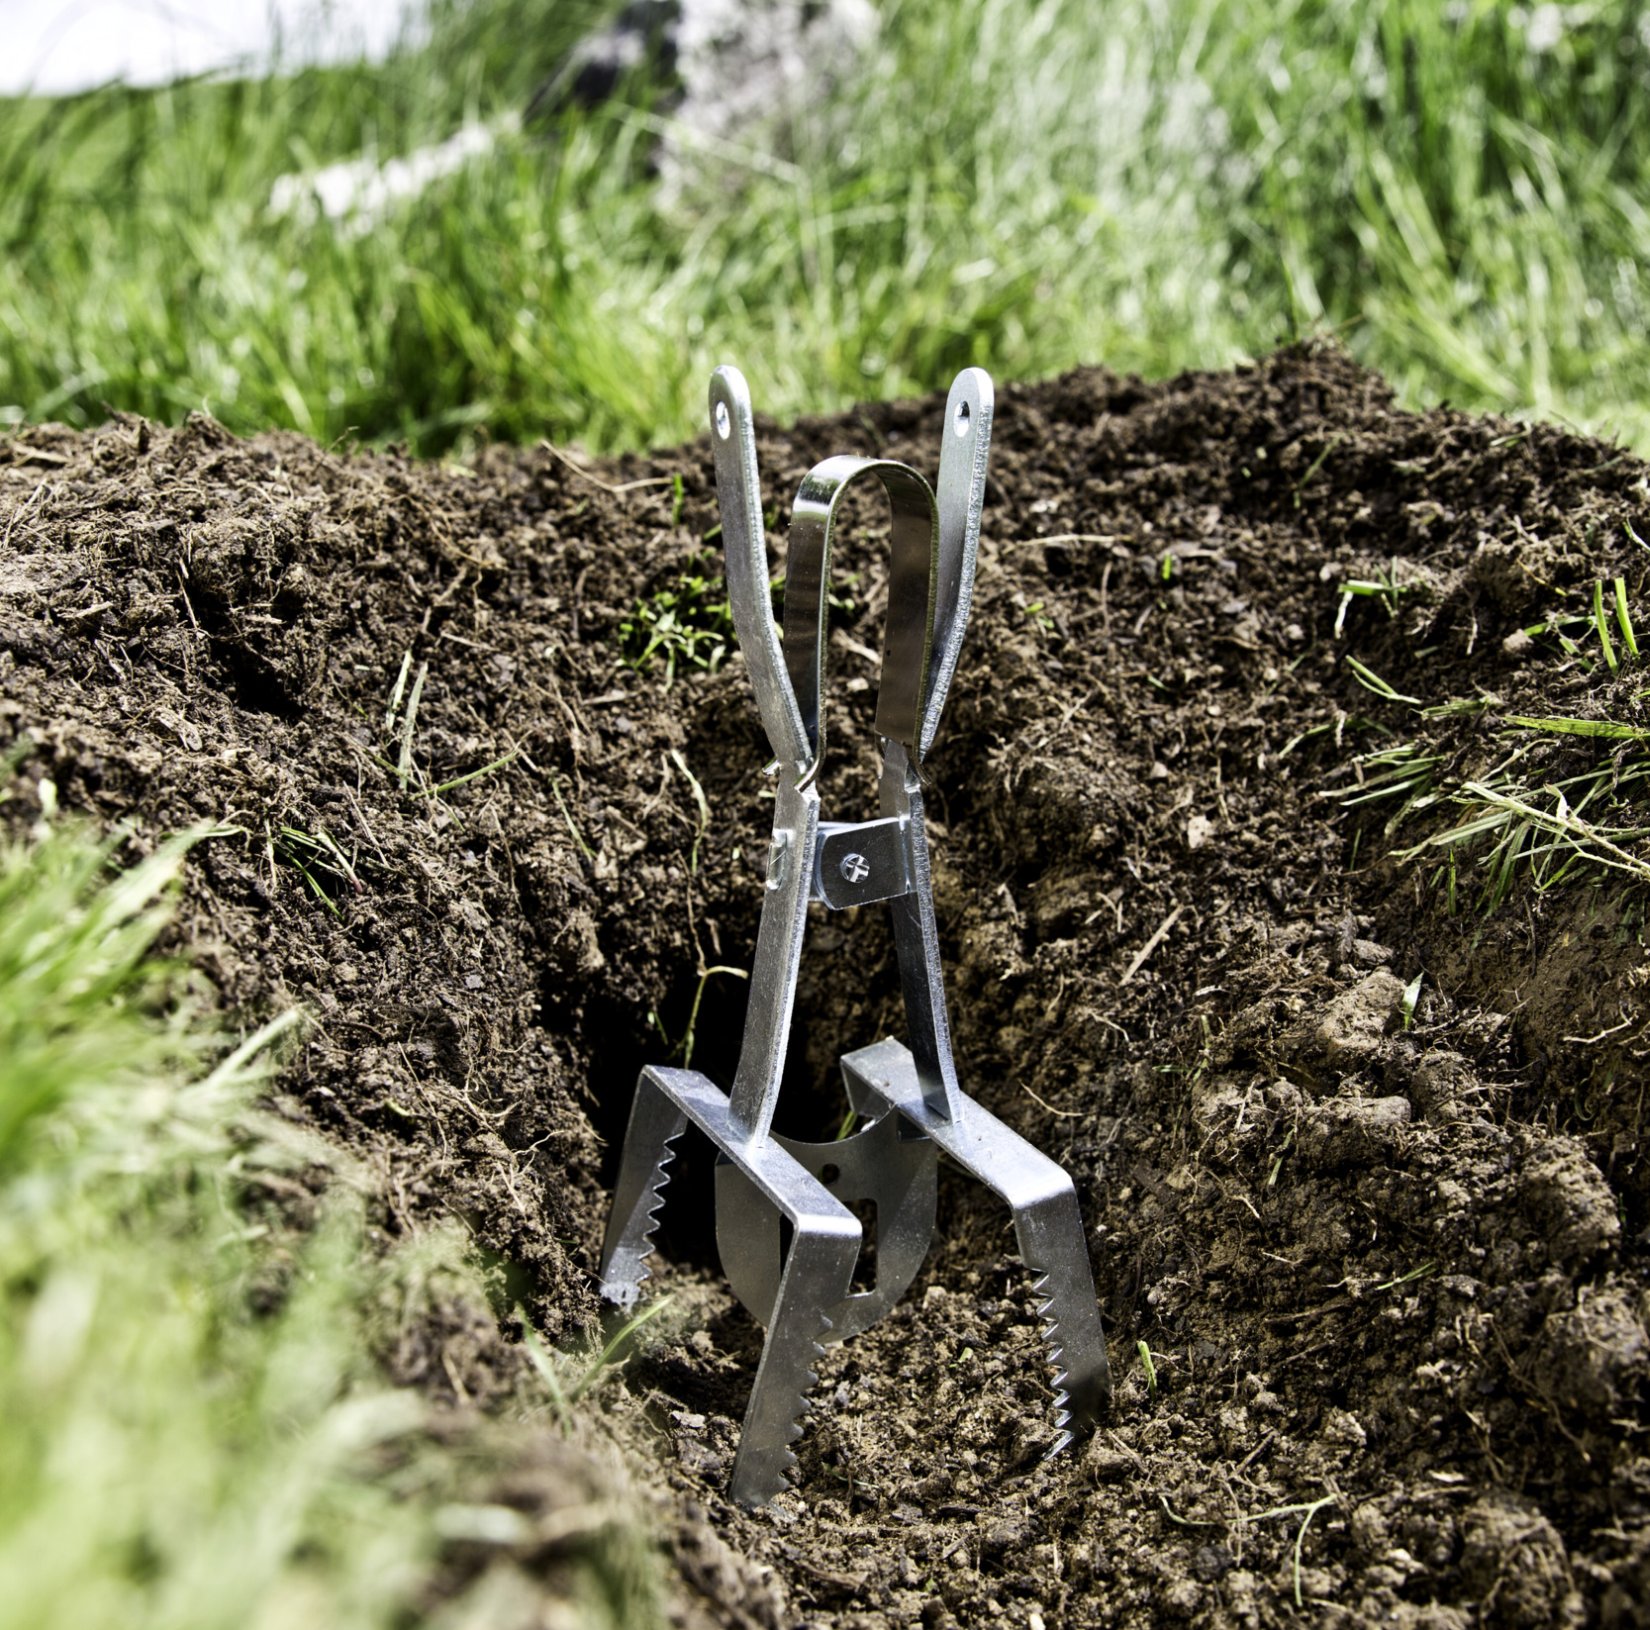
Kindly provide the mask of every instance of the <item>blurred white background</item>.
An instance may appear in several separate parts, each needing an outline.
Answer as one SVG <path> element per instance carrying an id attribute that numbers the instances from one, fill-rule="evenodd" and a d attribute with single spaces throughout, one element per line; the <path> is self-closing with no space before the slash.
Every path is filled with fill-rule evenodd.
<path id="1" fill-rule="evenodd" d="M 420 8 L 416 0 L 0 0 L 0 94 L 66 94 L 116 79 L 152 86 L 180 77 L 229 69 L 262 69 L 277 57 L 288 66 L 384 57 Z"/>

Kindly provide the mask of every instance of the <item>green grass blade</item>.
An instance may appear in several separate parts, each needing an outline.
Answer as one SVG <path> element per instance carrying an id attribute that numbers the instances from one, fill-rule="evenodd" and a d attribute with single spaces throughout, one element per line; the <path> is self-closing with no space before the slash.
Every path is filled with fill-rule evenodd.
<path id="1" fill-rule="evenodd" d="M 1618 671 L 1619 664 L 1604 610 L 1602 581 L 1595 581 L 1593 588 L 1593 620 L 1607 666 L 1612 674 Z"/>
<path id="2" fill-rule="evenodd" d="M 1631 660 L 1638 661 L 1639 651 L 1633 626 L 1628 607 L 1624 579 L 1618 575 L 1613 581 L 1616 619 Z"/>
<path id="3" fill-rule="evenodd" d="M 1540 717 L 1520 715 L 1507 715 L 1504 722 L 1520 728 L 1581 737 L 1636 741 L 1650 741 L 1650 729 L 1612 721 L 1569 717 Z"/>

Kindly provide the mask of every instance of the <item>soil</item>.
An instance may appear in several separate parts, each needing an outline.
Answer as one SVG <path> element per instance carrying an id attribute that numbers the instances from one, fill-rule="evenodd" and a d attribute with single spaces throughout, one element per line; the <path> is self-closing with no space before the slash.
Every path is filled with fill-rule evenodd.
<path id="1" fill-rule="evenodd" d="M 1641 1128 L 1647 1012 L 1643 894 L 1625 874 L 1537 890 L 1527 875 L 1487 914 L 1435 864 L 1391 859 L 1390 805 L 1345 805 L 1369 748 L 1425 728 L 1463 775 L 1497 761 L 1510 713 L 1639 719 L 1639 686 L 1520 633 L 1619 573 L 1640 604 L 1650 515 L 1646 465 L 1560 429 L 1394 408 L 1388 387 L 1331 347 L 1305 347 L 1242 370 L 1150 385 L 1095 370 L 1001 393 L 974 621 L 931 772 L 931 835 L 951 1009 L 967 1088 L 1076 1176 L 1120 1390 L 1102 1428 L 1058 1458 L 1037 1320 L 1004 1218 L 983 1191 L 947 1175 L 934 1252 L 900 1309 L 825 1361 L 794 1492 L 749 1515 L 722 1496 L 759 1335 L 719 1282 L 703 1153 L 672 1183 L 657 1285 L 676 1297 L 625 1368 L 591 1390 L 580 1451 L 652 1502 L 676 1621 L 767 1626 L 1632 1625 L 1650 1618 L 1649 1179 Z M 24 426 L 0 445 L 0 739 L 30 735 L 7 820 L 27 823 L 38 777 L 138 850 L 202 821 L 178 933 L 238 1024 L 300 1002 L 314 1022 L 279 1083 L 280 1108 L 364 1157 L 386 1240 L 458 1216 L 489 1263 L 494 1306 L 428 1317 L 387 1358 L 454 1410 L 502 1408 L 521 1366 L 519 1310 L 552 1345 L 575 1349 L 598 1330 L 592 1266 L 637 1069 L 683 1056 L 725 1084 L 737 1053 L 745 982 L 755 932 L 768 824 L 761 736 L 742 663 L 627 666 L 634 608 L 664 590 L 713 642 L 721 626 L 708 446 L 590 465 L 555 450 L 489 450 L 463 469 L 269 435 L 240 441 L 202 417 L 173 430 L 122 418 L 91 434 Z M 812 924 L 783 1109 L 789 1129 L 829 1137 L 842 1116 L 834 1057 L 902 1027 L 885 916 L 876 907 Z M 884 580 L 873 516 L 834 611 L 826 815 L 872 814 L 874 654 Z M 762 430 L 762 478 L 775 506 L 818 457 L 857 450 L 933 465 L 940 399 Z M 1347 653 L 1406 696 L 1487 701 L 1429 722 L 1360 685 Z M 1386 574 L 1405 591 L 1342 599 L 1341 584 Z"/>

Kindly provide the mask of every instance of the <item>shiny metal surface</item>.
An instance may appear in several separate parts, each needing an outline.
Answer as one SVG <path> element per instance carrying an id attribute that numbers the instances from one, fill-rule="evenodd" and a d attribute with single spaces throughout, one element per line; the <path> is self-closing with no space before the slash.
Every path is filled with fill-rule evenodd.
<path id="1" fill-rule="evenodd" d="M 874 903 L 911 891 L 911 823 L 907 817 L 895 816 L 862 823 L 820 823 L 812 898 L 834 910 Z"/>
<path id="2" fill-rule="evenodd" d="M 827 1340 L 834 1345 L 871 1327 L 896 1304 L 919 1271 L 931 1241 L 936 1209 L 937 1169 L 932 1142 L 903 1116 L 885 1109 L 878 1120 L 848 1137 L 828 1143 L 810 1143 L 775 1135 L 774 1142 L 786 1150 L 839 1201 L 847 1205 L 868 1203 L 875 1208 L 875 1282 L 869 1290 L 851 1293 L 829 1310 L 832 1327 Z M 723 1265 L 735 1294 L 760 1325 L 771 1325 L 781 1266 L 780 1217 L 732 1162 L 720 1160 L 717 1170 L 717 1238 Z"/>
<path id="3" fill-rule="evenodd" d="M 912 757 L 920 764 L 932 745 L 950 688 L 971 609 L 994 411 L 994 388 L 989 375 L 980 368 L 968 368 L 958 375 L 948 395 L 938 482 L 939 532 L 931 666 L 921 734 Z"/>
<path id="4" fill-rule="evenodd" d="M 669 1161 L 668 1143 L 650 1142 L 673 1126 L 677 1136 L 689 1121 L 699 1128 L 771 1213 L 789 1223 L 793 1235 L 772 1301 L 768 1335 L 745 1418 L 730 1487 L 731 1497 L 747 1505 L 761 1505 L 781 1490 L 796 1458 L 790 1446 L 801 1434 L 823 1342 L 831 1333 L 830 1313 L 846 1300 L 863 1233 L 857 1218 L 786 1150 L 773 1140 L 747 1141 L 733 1124 L 727 1097 L 699 1072 L 649 1067 L 642 1072 L 625 1149 L 619 1193 L 629 1201 L 622 1213 L 617 1201 L 601 1269 L 602 1294 L 622 1306 L 633 1306 L 643 1280 Z M 636 1181 L 644 1167 L 653 1174 Z"/>
<path id="5" fill-rule="evenodd" d="M 933 900 L 931 872 L 923 813 L 922 789 L 918 773 L 899 743 L 885 743 L 879 793 L 882 809 L 909 822 L 911 892 L 890 901 L 890 912 L 910 1043 L 926 1102 L 935 1113 L 952 1118 L 960 1114 L 963 1098 L 954 1063 Z"/>
<path id="6" fill-rule="evenodd" d="M 793 508 L 788 544 L 783 646 L 788 676 L 816 759 L 824 755 L 821 707 L 831 551 L 841 502 L 852 483 L 872 475 L 882 484 L 890 509 L 890 574 L 876 717 L 878 734 L 916 751 L 928 697 L 929 668 L 939 556 L 939 508 L 931 487 L 914 469 L 893 461 L 838 456 L 821 461 L 803 480 Z"/>
<path id="7" fill-rule="evenodd" d="M 753 413 L 746 381 L 737 368 L 725 365 L 714 372 L 709 389 L 711 436 L 731 609 L 742 654 L 750 674 L 758 711 L 775 759 L 797 770 L 808 761 L 811 748 L 790 686 L 781 682 L 786 665 L 768 594 L 769 573 L 758 472 Z"/>
<path id="8" fill-rule="evenodd" d="M 815 867 L 819 820 L 819 794 L 815 784 L 794 785 L 781 769 L 775 804 L 774 844 L 770 849 L 770 869 L 752 966 L 744 1039 L 731 1093 L 733 1124 L 748 1142 L 765 1139 L 771 1126 L 781 1081 Z"/>
<path id="9" fill-rule="evenodd" d="M 1010 1204 L 1021 1252 L 1043 1299 L 1061 1430 L 1088 1424 L 1111 1397 L 1109 1368 L 1075 1189 L 1064 1171 L 963 1093 L 953 1058 L 934 908 L 920 765 L 937 732 L 971 605 L 993 411 L 991 379 L 977 368 L 959 374 L 946 407 L 937 495 L 913 469 L 884 459 L 827 458 L 804 478 L 791 519 L 782 643 L 771 612 L 752 413 L 743 376 L 722 367 L 711 380 L 711 423 L 732 610 L 764 728 L 779 764 L 774 823 L 741 1057 L 728 1095 L 696 1071 L 647 1068 L 638 1083 L 601 1261 L 602 1295 L 630 1307 L 644 1282 L 675 1143 L 691 1122 L 715 1146 L 718 1247 L 733 1290 L 768 1332 L 729 1489 L 744 1504 L 762 1504 L 783 1486 L 823 1345 L 864 1331 L 891 1309 L 919 1271 L 934 1229 L 937 1154 L 941 1149 Z M 866 1127 L 834 1143 L 807 1143 L 772 1134 L 811 900 L 838 909 L 889 901 L 910 1044 L 888 1039 L 843 1055 L 844 1086 Z M 856 480 L 878 480 L 890 504 L 891 579 L 876 719 L 883 759 L 877 819 L 848 823 L 821 820 L 822 706 L 830 554 L 842 496 Z M 863 1232 L 849 1204 L 874 1207 L 878 1247 L 872 1288 L 850 1290 Z"/>
<path id="10" fill-rule="evenodd" d="M 1006 1201 L 1012 1212 L 1021 1257 L 1033 1278 L 1054 1374 L 1056 1422 L 1063 1434 L 1053 1453 L 1066 1446 L 1072 1434 L 1067 1428 L 1091 1425 L 1112 1398 L 1112 1381 L 1088 1251 L 1074 1184 L 1064 1169 L 968 1097 L 958 1117 L 939 1115 L 928 1105 L 911 1051 L 897 1040 L 886 1039 L 843 1057 L 842 1068 L 855 1081 L 860 1101 L 881 1100 L 914 1124 L 945 1153 Z"/>

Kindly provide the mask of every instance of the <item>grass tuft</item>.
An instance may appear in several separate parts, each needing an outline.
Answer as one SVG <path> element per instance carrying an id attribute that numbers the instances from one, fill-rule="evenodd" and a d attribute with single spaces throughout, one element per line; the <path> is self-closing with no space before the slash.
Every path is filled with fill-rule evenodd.
<path id="1" fill-rule="evenodd" d="M 1400 861 L 1437 861 L 1436 877 L 1454 910 L 1463 865 L 1472 867 L 1481 879 L 1479 906 L 1493 912 L 1522 884 L 1542 894 L 1570 882 L 1615 880 L 1641 887 L 1650 882 L 1650 823 L 1645 820 L 1645 799 L 1650 790 L 1650 726 L 1605 715 L 1623 705 L 1624 669 L 1638 660 L 1638 645 L 1623 577 L 1592 582 L 1586 611 L 1561 606 L 1523 632 L 1551 641 L 1538 647 L 1590 691 L 1574 714 L 1556 715 L 1503 711 L 1501 698 L 1481 692 L 1428 705 L 1398 691 L 1353 654 L 1344 660 L 1363 689 L 1415 710 L 1415 735 L 1354 756 L 1348 766 L 1356 784 L 1330 795 L 1348 810 L 1384 806 L 1386 838 L 1407 830 L 1412 840 L 1392 856 Z M 1478 720 L 1495 714 L 1500 728 L 1486 731 Z M 1636 711 L 1646 693 L 1639 690 L 1625 705 Z M 1486 748 L 1499 756 L 1486 763 Z"/>
<path id="2" fill-rule="evenodd" d="M 681 573 L 673 582 L 640 601 L 619 625 L 617 632 L 625 662 L 643 673 L 657 663 L 663 664 L 665 689 L 673 683 L 680 664 L 714 673 L 727 655 L 734 637 L 734 625 L 725 582 L 702 571 Z"/>
<path id="3" fill-rule="evenodd" d="M 520 1574 L 485 1564 L 470 1584 L 445 1565 L 455 1513 L 474 1508 L 503 1452 L 478 1439 L 457 1455 L 421 1395 L 387 1385 L 373 1356 L 387 1339 L 382 1308 L 409 1308 L 435 1277 L 485 1303 L 459 1230 L 424 1237 L 399 1255 L 376 1256 L 356 1190 L 336 1184 L 320 1195 L 318 1227 L 299 1235 L 257 1196 L 311 1191 L 322 1143 L 290 1139 L 253 1104 L 297 1015 L 284 1013 L 226 1052 L 183 970 L 151 954 L 195 833 L 170 841 L 126 871 L 110 870 L 112 845 L 45 818 L 32 836 L 0 843 L 0 1269 L 0 1577 L 6 1580 L 0 1623 L 38 1630 L 215 1630 L 242 1625 L 291 1630 L 322 1623 L 391 1628 L 411 1623 L 528 1622 Z M 619 1511 L 559 1542 L 570 1562 L 564 1620 L 574 1627 L 657 1623 L 653 1567 L 628 1517 Z"/>

